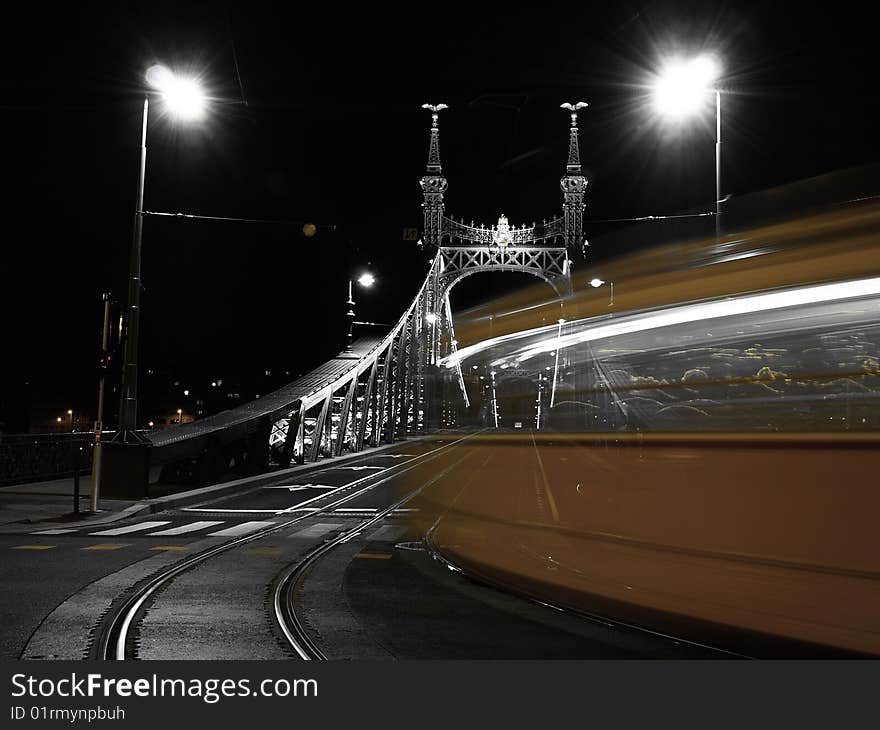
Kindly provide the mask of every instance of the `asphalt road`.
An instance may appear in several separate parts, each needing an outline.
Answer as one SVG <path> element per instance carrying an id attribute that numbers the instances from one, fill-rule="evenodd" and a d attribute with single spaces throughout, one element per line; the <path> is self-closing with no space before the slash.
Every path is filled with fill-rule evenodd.
<path id="1" fill-rule="evenodd" d="M 3 552 L 0 645 L 3 658 L 77 658 L 95 655 L 94 637 L 101 618 L 133 586 L 159 570 L 200 551 L 267 528 L 284 527 L 206 560 L 161 587 L 138 614 L 129 641 L 130 654 L 145 659 L 284 659 L 294 655 L 280 630 L 269 600 L 272 585 L 282 571 L 336 536 L 350 532 L 349 538 L 320 558 L 301 580 L 293 596 L 294 608 L 307 631 L 329 658 L 571 658 L 715 656 L 714 652 L 641 632 L 565 614 L 475 582 L 432 557 L 424 538 L 436 518 L 431 507 L 478 483 L 483 455 L 465 441 L 440 451 L 424 465 L 416 455 L 441 447 L 441 443 L 411 443 L 340 466 L 329 463 L 316 471 L 207 504 L 95 528 L 63 527 L 37 529 L 26 535 L 0 535 L 0 548 Z M 400 501 L 400 507 L 363 530 L 358 526 Z M 355 496 L 332 510 L 316 512 L 318 506 L 348 495 Z M 525 509 L 547 510 L 544 494 L 531 490 L 535 504 Z M 534 465 L 507 464 L 532 479 Z"/>

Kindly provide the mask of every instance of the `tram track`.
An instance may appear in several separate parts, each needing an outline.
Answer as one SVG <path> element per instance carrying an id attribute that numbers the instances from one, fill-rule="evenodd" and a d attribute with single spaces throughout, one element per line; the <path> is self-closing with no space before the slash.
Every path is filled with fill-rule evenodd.
<path id="1" fill-rule="evenodd" d="M 468 452 L 463 456 L 404 497 L 387 507 L 380 510 L 373 516 L 348 529 L 333 539 L 315 548 L 301 560 L 285 569 L 276 579 L 272 592 L 274 618 L 291 647 L 302 660 L 323 660 L 327 658 L 323 651 L 310 637 L 295 610 L 293 596 L 312 565 L 339 545 L 350 540 L 391 514 L 448 474 L 470 456 L 472 452 Z"/>
<path id="2" fill-rule="evenodd" d="M 378 473 L 370 474 L 335 489 L 331 492 L 314 497 L 297 505 L 297 509 L 312 507 L 309 511 L 285 521 L 206 549 L 187 558 L 151 576 L 137 585 L 116 606 L 112 606 L 98 625 L 95 658 L 103 660 L 122 660 L 135 658 L 131 650 L 130 637 L 150 598 L 180 575 L 215 557 L 234 549 L 287 529 L 303 521 L 325 513 L 329 513 L 344 504 L 360 497 L 391 480 L 441 456 L 457 445 L 474 436 L 470 434 L 414 457 L 405 463 L 391 466 Z M 366 522 L 373 523 L 393 510 L 394 506 Z"/>
<path id="3" fill-rule="evenodd" d="M 293 651 L 303 660 L 328 660 L 328 656 L 310 634 L 297 611 L 295 597 L 317 562 L 345 543 L 353 539 L 419 495 L 449 474 L 475 451 L 470 451 L 399 500 L 381 510 L 371 517 L 348 529 L 333 539 L 315 548 L 299 561 L 287 567 L 277 576 L 272 589 L 272 611 L 277 624 Z M 616 631 L 620 630 L 648 638 L 652 641 L 686 648 L 702 656 L 729 659 L 747 659 L 752 657 L 712 645 L 568 606 L 553 603 L 491 576 L 459 564 L 442 553 L 434 541 L 434 532 L 443 518 L 454 506 L 469 484 L 469 480 L 457 492 L 453 500 L 427 530 L 423 539 L 428 554 L 447 569 L 478 585 L 500 590 L 510 596 L 545 609 L 550 609 L 572 620 L 585 622 Z"/>

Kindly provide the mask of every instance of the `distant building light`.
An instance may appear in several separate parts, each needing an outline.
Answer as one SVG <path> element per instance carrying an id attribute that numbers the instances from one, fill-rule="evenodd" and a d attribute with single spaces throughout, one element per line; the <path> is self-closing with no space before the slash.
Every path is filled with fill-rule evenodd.
<path id="1" fill-rule="evenodd" d="M 212 381 L 211 383 L 211 387 L 217 387 L 217 385 L 218 385 L 216 381 Z"/>
<path id="2" fill-rule="evenodd" d="M 186 388 L 183 392 L 184 395 L 187 396 L 189 395 L 189 390 L 187 389 Z"/>

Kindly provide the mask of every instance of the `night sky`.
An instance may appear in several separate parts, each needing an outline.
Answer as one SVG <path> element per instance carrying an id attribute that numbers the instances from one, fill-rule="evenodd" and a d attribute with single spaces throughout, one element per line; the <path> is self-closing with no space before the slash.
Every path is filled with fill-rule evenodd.
<path id="1" fill-rule="evenodd" d="M 3 388 L 8 394 L 23 377 L 49 379 L 92 374 L 101 325 L 100 292 L 110 290 L 123 301 L 131 238 L 145 69 L 156 61 L 200 75 L 213 100 L 205 122 L 184 126 L 162 116 L 159 102 L 150 111 L 145 209 L 266 220 L 276 223 L 213 222 L 147 218 L 143 233 L 142 366 L 188 373 L 225 373 L 269 367 L 304 372 L 338 351 L 345 341 L 344 305 L 348 273 L 369 261 L 380 282 L 371 292 L 357 296 L 359 317 L 393 323 L 421 283 L 429 255 L 401 237 L 404 227 L 418 227 L 429 115 L 419 105 L 430 100 L 451 105 L 441 116 L 441 153 L 448 182 L 447 213 L 490 223 L 503 211 L 515 224 L 554 217 L 562 207 L 558 181 L 565 169 L 568 118 L 560 102 L 584 100 L 591 105 L 581 116 L 581 154 L 589 180 L 586 220 L 668 213 L 710 205 L 715 190 L 712 116 L 675 129 L 660 124 L 647 105 L 645 85 L 660 59 L 671 53 L 717 52 L 724 66 L 724 192 L 736 196 L 828 171 L 879 160 L 874 25 L 851 4 L 623 2 L 512 5 L 413 3 L 405 13 L 366 3 L 353 10 L 331 4 L 186 3 L 21 4 L 4 9 L 0 98 L 2 145 L 3 262 L 0 266 Z M 498 277 L 472 277 L 457 289 L 452 302 L 458 309 L 505 289 Z M 305 221 L 318 225 L 314 239 L 302 236 Z M 590 239 L 609 228 L 586 223 Z M 85 379 L 87 398 L 93 398 L 94 382 Z"/>

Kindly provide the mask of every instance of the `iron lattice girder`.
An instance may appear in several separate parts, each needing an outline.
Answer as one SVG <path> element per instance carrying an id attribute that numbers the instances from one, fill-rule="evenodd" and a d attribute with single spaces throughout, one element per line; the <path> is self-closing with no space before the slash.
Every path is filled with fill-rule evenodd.
<path id="1" fill-rule="evenodd" d="M 551 283 L 568 275 L 567 256 L 567 249 L 563 247 L 527 247 L 509 246 L 504 248 L 466 247 L 441 247 L 440 252 L 443 263 L 443 269 L 439 276 L 440 292 L 448 292 L 457 281 L 470 274 L 486 271 L 515 271 L 535 275 Z"/>

